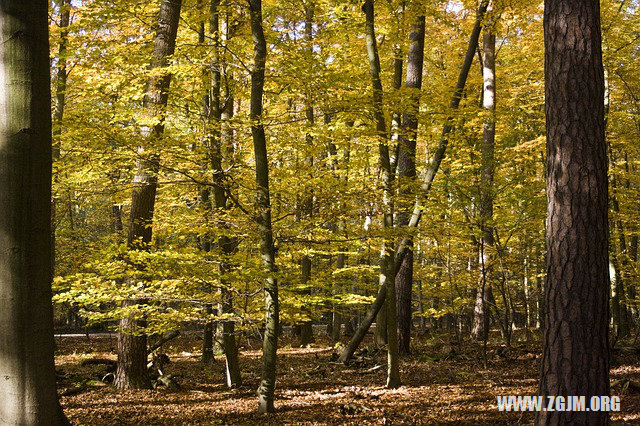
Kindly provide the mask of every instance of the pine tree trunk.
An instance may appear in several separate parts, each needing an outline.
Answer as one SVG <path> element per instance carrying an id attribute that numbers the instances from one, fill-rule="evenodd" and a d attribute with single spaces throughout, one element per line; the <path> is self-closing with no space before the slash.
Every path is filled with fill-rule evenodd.
<path id="1" fill-rule="evenodd" d="M 587 402 L 591 396 L 609 395 L 608 299 L 609 295 L 608 244 L 608 194 L 606 149 L 604 133 L 604 79 L 601 44 L 600 9 L 598 0 L 546 0 L 544 16 L 547 147 L 547 195 L 548 199 L 547 234 L 548 259 L 545 292 L 546 308 L 539 395 L 585 395 Z M 536 424 L 577 424 L 604 425 L 608 423 L 608 412 L 538 412 Z"/>
<path id="2" fill-rule="evenodd" d="M 153 127 L 143 129 L 144 144 L 138 147 L 139 158 L 134 175 L 128 243 L 130 249 L 148 249 L 152 239 L 152 224 L 156 193 L 158 184 L 159 158 L 156 154 L 147 152 L 164 134 L 164 109 L 167 104 L 171 75 L 166 73 L 158 77 L 151 78 L 147 86 L 142 106 L 150 117 L 161 117 Z M 137 389 L 151 387 L 146 368 L 147 356 L 146 350 L 147 339 L 144 333 L 145 321 L 126 317 L 121 320 L 118 336 L 118 360 L 115 384 L 118 389 Z M 154 44 L 150 68 L 167 67 L 168 57 L 174 54 L 180 10 L 182 4 L 181 0 L 162 0 L 158 20 L 158 27 Z M 144 302 L 144 300 L 128 300 L 123 303 L 123 308 L 134 306 Z"/>
<path id="3" fill-rule="evenodd" d="M 402 128 L 399 139 L 398 170 L 400 206 L 397 218 L 397 227 L 404 227 L 408 226 L 411 209 L 411 196 L 416 176 L 416 167 L 415 162 L 418 125 L 418 114 L 423 71 L 425 28 L 425 16 L 420 14 L 413 25 L 410 35 L 410 43 L 408 56 L 405 87 L 409 90 L 409 106 L 403 117 Z M 397 297 L 399 352 L 403 354 L 410 354 L 410 339 L 412 320 L 413 255 L 413 240 L 409 235 L 407 253 L 395 278 Z"/>
<path id="4" fill-rule="evenodd" d="M 251 29 L 254 43 L 254 61 L 251 76 L 251 93 L 250 112 L 252 123 L 251 129 L 254 145 L 257 191 L 256 195 L 257 219 L 260 237 L 260 250 L 263 264 L 267 277 L 265 283 L 265 299 L 266 309 L 261 378 L 260 385 L 258 391 L 259 400 L 258 413 L 275 412 L 274 397 L 276 374 L 277 350 L 277 339 L 279 324 L 278 285 L 274 276 L 276 269 L 271 218 L 271 208 L 269 186 L 269 167 L 264 128 L 262 123 L 264 79 L 267 48 L 263 30 L 262 15 L 262 0 L 250 0 Z"/>
<path id="5" fill-rule="evenodd" d="M 0 248 L 3 254 L 0 258 L 0 381 L 0 421 L 9 425 L 68 425 L 58 401 L 54 363 L 53 317 L 51 295 L 52 249 L 51 218 L 51 160 L 52 156 L 48 21 L 47 2 L 31 0 L 7 0 L 0 3 L 0 33 L 3 41 L 0 45 L 1 62 L 0 67 L 0 162 Z"/>

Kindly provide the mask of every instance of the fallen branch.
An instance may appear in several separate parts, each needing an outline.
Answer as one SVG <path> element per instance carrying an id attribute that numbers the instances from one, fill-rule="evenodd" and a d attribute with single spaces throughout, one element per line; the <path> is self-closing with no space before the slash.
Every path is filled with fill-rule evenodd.
<path id="1" fill-rule="evenodd" d="M 179 336 L 181 332 L 174 330 L 164 333 L 164 334 L 159 340 L 149 347 L 147 351 L 147 355 L 151 354 L 154 351 L 167 342 Z"/>

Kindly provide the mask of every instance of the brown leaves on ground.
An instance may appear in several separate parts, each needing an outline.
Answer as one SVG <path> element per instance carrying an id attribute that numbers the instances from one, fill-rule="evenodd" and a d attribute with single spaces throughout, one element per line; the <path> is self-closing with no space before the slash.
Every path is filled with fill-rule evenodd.
<path id="1" fill-rule="evenodd" d="M 414 342 L 413 355 L 403 358 L 401 366 L 403 386 L 393 390 L 385 389 L 386 357 L 384 351 L 369 349 L 360 351 L 352 365 L 344 366 L 335 362 L 335 350 L 325 341 L 308 348 L 279 348 L 276 400 L 277 415 L 258 415 L 256 394 L 260 371 L 260 350 L 245 350 L 240 354 L 244 385 L 241 389 L 228 389 L 223 385 L 224 359 L 218 356 L 213 367 L 204 368 L 199 361 L 198 340 L 192 337 L 182 337 L 163 348 L 171 360 L 166 369 L 181 385 L 180 391 L 160 386 L 152 390 L 120 392 L 110 386 L 100 385 L 102 378 L 109 374 L 109 363 L 86 363 L 86 358 L 114 359 L 115 338 L 58 338 L 58 353 L 56 357 L 60 394 L 73 390 L 70 395 L 61 397 L 63 407 L 70 420 L 77 425 L 176 424 L 354 424 L 531 424 L 535 415 L 530 412 L 499 412 L 496 405 L 496 395 L 536 395 L 540 348 L 533 344 L 517 344 L 508 351 L 496 344 L 489 347 L 487 366 L 485 370 L 480 346 L 472 343 L 461 347 L 447 345 L 445 339 L 419 339 Z M 640 394 L 632 389 L 613 386 L 612 394 L 621 396 L 621 412 L 611 414 L 614 422 L 640 423 Z M 612 382 L 623 380 L 640 381 L 640 369 L 637 355 L 618 354 L 612 372 Z"/>

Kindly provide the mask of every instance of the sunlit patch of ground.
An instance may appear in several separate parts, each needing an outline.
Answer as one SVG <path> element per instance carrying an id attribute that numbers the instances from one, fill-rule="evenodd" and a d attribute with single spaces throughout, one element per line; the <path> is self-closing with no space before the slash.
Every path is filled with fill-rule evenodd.
<path id="1" fill-rule="evenodd" d="M 255 414 L 260 368 L 259 344 L 241 353 L 241 362 L 244 384 L 241 389 L 229 390 L 222 385 L 224 366 L 223 357 L 217 357 L 214 367 L 204 369 L 199 362 L 198 341 L 192 337 L 174 341 L 163 348 L 172 361 L 165 370 L 177 377 L 182 389 L 174 392 L 164 388 L 132 392 L 118 392 L 112 386 L 88 387 L 79 394 L 61 397 L 64 410 L 73 423 L 82 425 L 163 424 L 458 424 L 530 424 L 534 417 L 533 413 L 498 412 L 496 404 L 496 395 L 532 395 L 536 393 L 539 361 L 539 346 L 534 344 L 515 344 L 513 349 L 504 356 L 496 345 L 490 345 L 486 369 L 479 346 L 469 344 L 460 348 L 447 346 L 445 339 L 418 339 L 411 356 L 402 359 L 403 386 L 393 390 L 384 389 L 386 372 L 384 352 L 372 350 L 360 358 L 359 366 L 346 367 L 332 361 L 333 347 L 323 340 L 309 348 L 293 348 L 286 346 L 279 350 L 276 402 L 277 414 L 264 416 Z M 84 366 L 80 363 L 87 358 L 114 358 L 115 339 L 57 339 L 58 347 L 57 363 L 61 391 L 105 374 L 104 366 Z M 621 396 L 621 412 L 612 416 L 614 422 L 638 423 L 640 419 L 640 394 L 630 392 Z M 640 382 L 640 368 L 637 357 L 625 355 L 616 359 L 612 373 L 612 380 L 629 379 Z M 621 389 L 613 389 L 613 395 Z"/>

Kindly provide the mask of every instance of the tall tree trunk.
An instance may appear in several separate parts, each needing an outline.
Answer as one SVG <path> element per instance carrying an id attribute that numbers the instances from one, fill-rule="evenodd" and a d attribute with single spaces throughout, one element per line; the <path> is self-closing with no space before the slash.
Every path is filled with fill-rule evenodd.
<path id="1" fill-rule="evenodd" d="M 213 124 L 218 131 L 215 140 L 211 140 L 211 158 L 214 175 L 214 194 L 215 208 L 223 210 L 228 210 L 228 199 L 225 181 L 224 170 L 222 166 L 223 148 L 227 147 L 226 153 L 232 154 L 233 133 L 228 124 L 234 112 L 233 97 L 230 87 L 226 55 L 222 55 L 217 58 L 220 76 L 217 90 L 220 95 L 220 85 L 224 80 L 225 98 L 219 98 Z M 225 354 L 226 367 L 225 372 L 227 387 L 235 388 L 242 386 L 242 380 L 238 356 L 238 349 L 235 334 L 235 322 L 227 319 L 222 322 L 223 349 Z M 227 283 L 223 282 L 221 293 L 221 315 L 229 315 L 233 313 L 233 294 Z M 225 256 L 231 256 L 236 250 L 237 242 L 226 236 L 219 237 L 218 245 Z M 227 14 L 223 21 L 223 28 L 219 31 L 222 40 L 226 44 L 230 36 L 229 29 L 229 17 Z M 218 31 L 219 26 L 214 22 L 219 20 L 219 11 L 213 11 L 214 4 L 219 0 L 212 0 L 212 26 Z M 225 262 L 221 262 L 220 271 L 223 276 L 230 266 Z M 222 222 L 221 226 L 228 227 L 227 222 Z M 222 99 L 226 101 L 222 106 Z"/>
<path id="2" fill-rule="evenodd" d="M 25 425 L 48 424 L 57 425 L 68 424 L 58 401 L 55 376 L 51 277 L 51 160 L 52 156 L 48 21 L 47 2 L 32 0 L 7 0 L 0 3 L 0 32 L 3 41 L 0 45 L 0 117 L 0 235 L 0 246 L 3 254 L 0 258 L 0 386 L 0 421 L 6 424 Z"/>
<path id="3" fill-rule="evenodd" d="M 493 273 L 493 253 L 494 249 L 493 222 L 493 182 L 495 166 L 494 156 L 495 136 L 495 119 L 496 97 L 495 74 L 495 36 L 491 27 L 487 24 L 483 37 L 483 107 L 487 116 L 483 131 L 483 137 L 481 151 L 481 171 L 479 217 L 479 224 L 482 235 L 479 242 L 480 250 L 480 263 L 481 269 L 473 319 L 472 336 L 476 339 L 485 341 L 488 337 L 489 323 L 489 311 L 486 305 L 486 293 L 490 290 Z"/>
<path id="4" fill-rule="evenodd" d="M 627 272 L 628 266 L 627 248 L 624 225 L 621 216 L 620 208 L 617 196 L 617 177 L 612 172 L 611 183 L 611 206 L 615 216 L 614 224 L 615 228 L 610 230 L 611 237 L 614 237 L 617 232 L 618 245 L 615 244 L 615 238 L 612 238 L 614 242 L 611 247 L 612 261 L 616 273 L 615 280 L 613 280 L 612 305 L 612 313 L 614 329 L 617 337 L 626 337 L 629 333 L 629 321 L 625 291 L 625 284 L 628 284 L 628 276 Z M 609 145 L 609 151 L 611 159 L 611 166 L 614 162 L 613 153 Z"/>
<path id="5" fill-rule="evenodd" d="M 409 106 L 403 117 L 402 128 L 399 139 L 400 147 L 398 157 L 398 168 L 399 190 L 401 207 L 397 216 L 397 227 L 404 227 L 408 225 L 411 206 L 406 204 L 413 191 L 416 175 L 416 167 L 415 162 L 418 125 L 418 116 L 424 57 L 425 15 L 421 12 L 413 25 L 410 35 L 410 43 L 408 56 L 405 87 L 409 90 Z M 410 337 L 412 321 L 412 312 L 413 262 L 413 238 L 409 236 L 408 251 L 395 278 L 397 297 L 399 352 L 403 354 L 410 354 Z"/>
<path id="6" fill-rule="evenodd" d="M 408 226 L 416 228 L 420 221 L 423 210 L 423 200 L 426 200 L 437 172 L 444 157 L 448 143 L 448 137 L 453 128 L 453 114 L 446 119 L 439 143 L 421 186 L 422 193 L 415 203 Z M 482 0 L 476 16 L 476 20 L 471 34 L 464 61 L 459 74 L 457 83 L 449 106 L 452 112 L 458 108 L 476 50 L 482 25 L 482 21 L 490 0 Z M 348 362 L 366 334 L 378 312 L 384 303 L 387 292 L 386 286 L 380 288 L 374 302 L 370 307 L 351 340 L 340 356 L 339 361 L 344 363 Z M 395 252 L 394 272 L 398 272 L 407 252 L 409 241 L 404 237 Z"/>
<path id="7" fill-rule="evenodd" d="M 59 27 L 61 28 L 57 62 L 56 83 L 55 106 L 53 113 L 53 124 L 52 133 L 53 137 L 52 160 L 54 164 L 59 160 L 60 156 L 62 128 L 64 115 L 66 89 L 67 83 L 67 55 L 68 29 L 70 21 L 71 0 L 57 0 L 60 16 Z M 55 192 L 52 197 L 52 260 L 51 264 L 52 270 L 52 275 L 55 276 L 55 267 L 56 261 L 55 257 L 56 229 L 56 213 L 57 197 Z M 53 177 L 54 181 L 57 181 L 57 173 Z"/>
<path id="8" fill-rule="evenodd" d="M 394 209 L 393 178 L 387 141 L 387 129 L 382 105 L 383 97 L 383 90 L 380 77 L 380 65 L 375 34 L 374 19 L 374 7 L 373 0 L 367 0 L 362 7 L 366 17 L 366 23 L 365 32 L 370 74 L 372 80 L 374 113 L 376 125 L 376 131 L 379 141 L 379 159 L 382 176 L 383 196 L 383 225 L 387 234 L 393 229 L 393 217 Z M 394 246 L 393 239 L 386 234 L 382 246 L 380 260 L 380 273 L 379 280 L 380 288 L 386 288 L 386 319 L 388 366 L 387 387 L 392 388 L 400 386 L 397 333 L 394 257 Z"/>
<path id="9" fill-rule="evenodd" d="M 260 237 L 260 250 L 264 268 L 267 275 L 265 282 L 265 295 L 266 309 L 261 378 L 261 382 L 258 391 L 259 400 L 258 413 L 274 412 L 274 396 L 276 376 L 277 346 L 277 337 L 279 325 L 278 286 L 275 276 L 276 269 L 271 216 L 271 208 L 269 186 L 269 168 L 264 127 L 262 122 L 263 106 L 263 96 L 266 58 L 267 53 L 262 20 L 262 0 L 250 0 L 251 29 L 254 43 L 254 61 L 251 76 L 251 91 L 250 114 L 252 122 L 251 130 L 254 144 L 254 151 L 256 167 L 256 181 L 257 191 L 256 196 L 257 220 Z"/>
<path id="10" fill-rule="evenodd" d="M 203 111 L 205 126 L 205 134 L 217 132 L 215 124 L 210 124 L 211 117 L 215 116 L 213 110 L 219 110 L 219 97 L 220 79 L 216 61 L 218 56 L 214 54 L 214 58 L 208 69 L 203 72 Z M 202 364 L 210 367 L 214 362 L 214 347 L 216 324 L 215 320 L 207 319 L 203 329 L 202 352 Z M 213 39 L 211 47 L 217 55 L 218 28 L 217 17 L 217 0 L 212 0 L 209 6 L 209 12 L 208 16 L 210 23 L 209 31 Z M 212 204 L 210 199 L 211 189 L 208 185 L 203 185 L 200 190 L 200 201 L 205 211 L 205 225 L 209 226 Z M 201 238 L 200 249 L 205 252 L 210 252 L 212 247 L 210 235 L 206 233 Z M 198 32 L 198 44 L 205 47 L 206 23 L 204 19 L 200 24 Z M 205 313 L 210 316 L 214 312 L 212 303 L 208 301 L 205 305 Z M 211 151 L 210 146 L 214 137 L 205 138 L 204 144 Z M 207 284 L 205 289 L 209 294 L 213 292 L 211 286 Z M 209 154 L 208 163 L 212 163 L 211 154 Z M 198 1 L 198 7 L 203 7 L 202 2 Z M 212 106 L 212 102 L 216 102 L 216 106 Z"/>
<path id="11" fill-rule="evenodd" d="M 313 61 L 313 34 L 314 4 L 311 2 L 305 6 L 305 40 L 307 44 L 307 50 L 308 60 Z M 312 321 L 308 320 L 301 324 L 300 333 L 300 346 L 305 346 L 313 342 L 313 334 Z M 310 132 L 306 132 L 306 147 L 305 163 L 309 170 L 309 179 L 313 179 L 312 172 L 314 160 L 311 152 L 313 145 L 314 139 Z M 311 278 L 312 266 L 312 260 L 306 253 L 301 260 L 301 284 L 306 285 Z M 312 188 L 307 188 L 302 203 L 302 209 L 303 217 L 311 217 L 313 213 L 313 199 Z M 307 124 L 311 129 L 314 125 L 314 108 L 311 93 L 307 93 L 305 101 L 306 105 L 305 110 Z M 309 290 L 305 290 L 303 294 L 309 294 Z M 309 77 L 313 80 L 313 75 Z"/>
<path id="12" fill-rule="evenodd" d="M 547 186 L 548 208 L 546 241 L 548 249 L 547 276 L 545 290 L 546 310 L 539 394 L 545 397 L 552 395 L 585 395 L 587 402 L 591 396 L 609 395 L 608 298 L 609 294 L 608 245 L 608 201 L 607 162 L 604 129 L 604 77 L 602 59 L 599 0 L 546 0 L 544 13 L 547 150 Z M 547 411 L 538 413 L 536 424 L 608 424 L 608 412 L 577 412 Z"/>
<path id="13" fill-rule="evenodd" d="M 142 107 L 149 117 L 161 117 L 152 128 L 143 128 L 144 143 L 138 148 L 139 157 L 133 181 L 133 187 L 128 242 L 129 248 L 147 250 L 152 240 L 152 222 L 157 188 L 158 184 L 159 158 L 156 154 L 145 152 L 162 138 L 164 131 L 164 110 L 167 105 L 171 76 L 168 72 L 159 76 L 151 78 L 147 85 Z M 148 388 L 151 384 L 146 369 L 147 357 L 146 349 L 147 339 L 144 333 L 145 321 L 125 316 L 121 321 L 117 344 L 118 360 L 115 382 L 116 387 L 120 389 L 133 389 Z M 168 66 L 168 57 L 174 54 L 179 18 L 182 0 L 163 0 L 160 8 L 157 31 L 150 65 L 151 69 Z M 144 301 L 138 300 L 128 300 L 123 303 L 123 307 L 135 306 Z"/>

